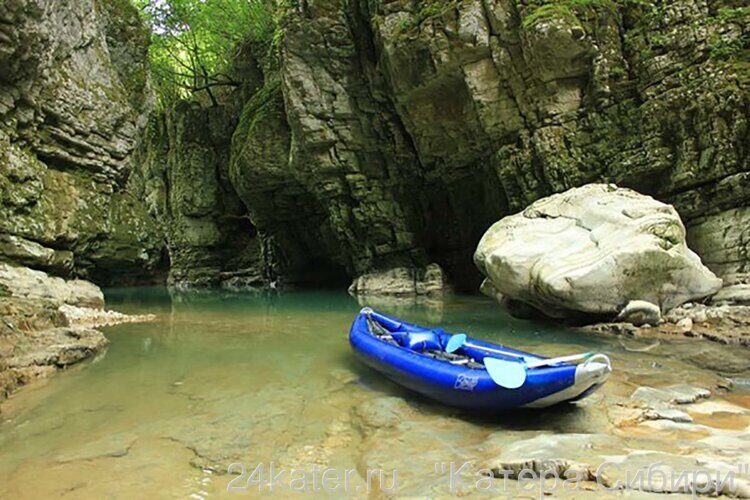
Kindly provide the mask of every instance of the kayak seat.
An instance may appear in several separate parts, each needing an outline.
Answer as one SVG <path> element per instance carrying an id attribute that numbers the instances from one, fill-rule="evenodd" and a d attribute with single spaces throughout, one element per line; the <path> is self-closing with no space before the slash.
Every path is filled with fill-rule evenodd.
<path id="1" fill-rule="evenodd" d="M 403 335 L 393 335 L 400 338 L 402 346 L 417 352 L 422 352 L 430 350 L 441 350 L 442 346 L 440 341 L 440 337 L 436 333 L 429 331 L 423 332 L 407 332 Z"/>
<path id="2" fill-rule="evenodd" d="M 430 350 L 442 351 L 444 348 L 441 342 L 441 337 L 439 333 L 433 330 L 419 331 L 389 330 L 379 323 L 368 316 L 367 324 L 370 332 L 380 339 L 389 343 L 393 343 L 417 352 L 423 353 Z"/>

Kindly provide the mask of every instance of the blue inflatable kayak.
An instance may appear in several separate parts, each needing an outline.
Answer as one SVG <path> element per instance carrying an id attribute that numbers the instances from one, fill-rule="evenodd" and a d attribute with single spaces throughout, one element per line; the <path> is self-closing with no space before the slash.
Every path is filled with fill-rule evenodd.
<path id="1" fill-rule="evenodd" d="M 355 319 L 350 330 L 349 341 L 356 355 L 367 365 L 399 384 L 445 404 L 468 409 L 487 410 L 504 410 L 518 408 L 540 408 L 585 397 L 603 384 L 611 372 L 611 364 L 607 355 L 590 353 L 556 358 L 549 358 L 470 338 L 462 334 L 453 335 L 441 329 L 429 329 L 363 308 Z"/>

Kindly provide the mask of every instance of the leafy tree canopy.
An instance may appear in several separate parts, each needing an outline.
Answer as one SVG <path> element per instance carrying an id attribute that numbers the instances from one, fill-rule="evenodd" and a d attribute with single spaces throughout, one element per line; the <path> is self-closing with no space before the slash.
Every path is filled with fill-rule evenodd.
<path id="1" fill-rule="evenodd" d="M 276 0 L 133 0 L 151 27 L 151 42 L 149 50 L 153 84 L 161 106 L 166 107 L 178 100 L 194 97 L 208 97 L 213 104 L 217 105 L 216 88 L 237 85 L 230 75 L 230 66 L 233 52 L 241 41 L 248 39 L 259 44 L 272 45 L 278 22 L 276 15 Z"/>

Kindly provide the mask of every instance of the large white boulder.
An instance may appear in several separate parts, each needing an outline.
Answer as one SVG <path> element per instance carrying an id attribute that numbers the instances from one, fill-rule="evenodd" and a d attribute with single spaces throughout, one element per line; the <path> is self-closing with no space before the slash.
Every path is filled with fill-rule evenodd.
<path id="1" fill-rule="evenodd" d="M 530 304 L 551 317 L 564 317 L 585 314 L 616 315 L 632 300 L 643 300 L 658 305 L 663 313 L 685 302 L 712 295 L 721 288 L 723 282 L 701 263 L 700 258 L 685 244 L 685 228 L 673 207 L 631 190 L 609 184 L 591 184 L 538 200 L 520 213 L 502 219 L 487 230 L 480 242 L 474 256 L 475 263 L 486 278 L 481 290 L 496 299 L 500 296 Z"/>

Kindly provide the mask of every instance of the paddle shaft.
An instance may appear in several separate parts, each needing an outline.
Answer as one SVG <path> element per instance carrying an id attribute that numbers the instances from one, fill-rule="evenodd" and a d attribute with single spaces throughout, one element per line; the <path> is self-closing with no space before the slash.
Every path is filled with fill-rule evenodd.
<path id="1" fill-rule="evenodd" d="M 562 362 L 576 361 L 580 359 L 585 359 L 591 357 L 593 353 L 581 353 L 583 354 L 578 354 L 538 360 L 527 363 L 527 368 L 534 368 Z"/>
<path id="2" fill-rule="evenodd" d="M 584 353 L 582 354 L 578 354 L 552 358 L 536 360 L 526 363 L 527 368 L 534 368 L 556 363 L 563 362 L 575 361 L 580 359 L 584 359 L 591 356 L 591 353 Z M 476 348 L 486 352 L 524 359 L 525 361 L 524 355 L 511 352 L 502 351 L 482 346 L 465 341 L 464 346 Z"/>
<path id="3" fill-rule="evenodd" d="M 523 358 L 523 355 L 510 352 L 502 351 L 482 346 L 468 342 L 464 342 L 463 346 L 472 347 L 483 351 L 506 356 L 510 356 L 518 358 Z"/>

